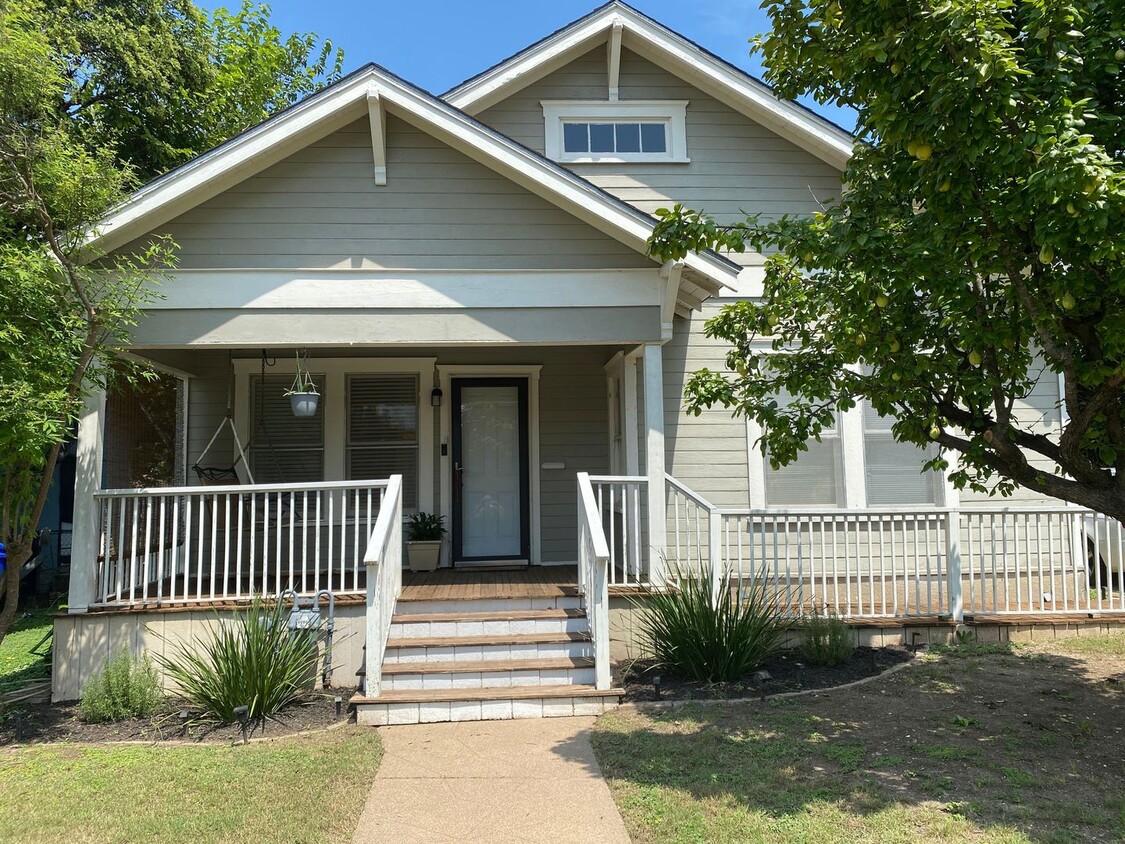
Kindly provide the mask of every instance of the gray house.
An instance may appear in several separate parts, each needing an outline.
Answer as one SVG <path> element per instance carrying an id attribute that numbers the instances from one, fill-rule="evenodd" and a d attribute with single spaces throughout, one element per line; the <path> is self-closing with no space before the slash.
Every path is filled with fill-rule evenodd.
<path id="1" fill-rule="evenodd" d="M 345 685 L 361 672 L 360 720 L 370 723 L 597 713 L 616 702 L 609 656 L 630 646 L 622 597 L 674 586 L 673 571 L 717 578 L 766 574 L 789 612 L 829 606 L 859 622 L 891 627 L 906 618 L 950 625 L 971 616 L 1125 610 L 1125 597 L 1088 589 L 1090 548 L 1120 568 L 1120 536 L 1094 529 L 1092 517 L 1041 499 L 971 500 L 921 468 L 927 455 L 890 439 L 889 422 L 858 406 L 793 465 L 771 472 L 755 444 L 760 432 L 719 409 L 693 418 L 682 412 L 682 387 L 694 369 L 724 367 L 725 347 L 704 337 L 703 324 L 727 300 L 761 294 L 762 256 L 703 253 L 662 265 L 645 252 L 656 208 L 678 201 L 732 221 L 752 212 L 808 214 L 838 195 L 852 136 L 621 2 L 611 2 L 438 98 L 371 64 L 143 188 L 104 221 L 96 243 L 103 252 L 133 251 L 158 234 L 174 238 L 180 255 L 134 333 L 130 353 L 166 374 L 155 402 L 168 424 L 155 426 L 143 396 L 94 395 L 81 422 L 69 614 L 56 622 L 55 699 L 73 698 L 111 649 L 160 649 L 261 593 L 331 593 L 338 627 L 332 681 Z M 440 514 L 449 530 L 436 573 L 404 573 L 403 521 L 418 512 Z M 1047 379 L 1025 408 L 1048 433 L 1059 423 L 1058 385 Z M 298 416 L 286 394 L 299 373 L 317 395 L 315 411 Z M 142 446 L 164 457 L 162 478 L 140 477 L 131 458 Z"/>

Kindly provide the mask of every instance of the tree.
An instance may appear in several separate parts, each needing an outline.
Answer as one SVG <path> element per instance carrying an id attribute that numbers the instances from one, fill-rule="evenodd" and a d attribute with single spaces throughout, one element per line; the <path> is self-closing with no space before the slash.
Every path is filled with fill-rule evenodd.
<path id="1" fill-rule="evenodd" d="M 928 468 L 950 468 L 957 487 L 1008 494 L 1019 485 L 1125 519 L 1125 266 L 1125 6 L 1101 0 L 770 0 L 773 31 L 754 42 L 780 95 L 851 107 L 858 115 L 856 148 L 843 176 L 842 198 L 808 219 L 750 217 L 729 227 L 681 206 L 663 211 L 649 249 L 666 260 L 706 247 L 768 252 L 763 299 L 728 305 L 705 326 L 710 336 L 730 341 L 729 372 L 699 371 L 685 388 L 690 412 L 719 404 L 758 420 L 765 432 L 760 446 L 775 465 L 790 463 L 835 417 L 861 400 L 893 418 L 896 440 L 942 448 Z M 1018 407 L 1041 379 L 1061 379 L 1066 412 L 1057 437 L 1038 432 Z M 786 392 L 795 399 L 781 406 L 776 397 Z"/>
<path id="2" fill-rule="evenodd" d="M 269 21 L 270 7 L 245 0 L 237 14 L 220 7 L 208 16 L 189 0 L 50 0 L 43 5 L 25 0 L 11 5 L 31 11 L 51 47 L 64 82 L 53 99 L 55 114 L 72 122 L 72 133 L 93 151 L 111 143 L 119 160 L 129 164 L 136 179 L 144 182 L 222 142 L 339 77 L 343 53 L 310 33 L 283 35 Z"/>
<path id="3" fill-rule="evenodd" d="M 241 131 L 323 83 L 332 49 L 309 34 L 285 38 L 268 23 L 268 8 L 247 5 L 236 15 L 219 9 L 210 19 L 181 0 L 62 0 L 47 6 L 31 0 L 0 2 L 0 314 L 0 540 L 7 544 L 7 574 L 0 582 L 0 641 L 17 610 L 21 567 L 30 555 L 61 444 L 68 438 L 88 392 L 103 386 L 119 365 L 117 355 L 145 304 L 156 295 L 157 268 L 174 264 L 174 244 L 158 239 L 141 254 L 101 256 L 91 248 L 89 238 L 100 218 L 138 182 L 201 152 L 227 134 Z M 341 56 L 336 52 L 332 75 L 338 74 Z"/>

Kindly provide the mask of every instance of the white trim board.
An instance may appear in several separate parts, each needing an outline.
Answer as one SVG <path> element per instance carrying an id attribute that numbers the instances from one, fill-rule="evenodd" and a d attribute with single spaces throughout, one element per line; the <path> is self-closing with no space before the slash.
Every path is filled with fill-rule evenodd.
<path id="1" fill-rule="evenodd" d="M 452 519 L 452 430 L 451 383 L 454 378 L 483 378 L 522 377 L 528 380 L 529 497 L 530 501 L 529 528 L 531 532 L 530 565 L 537 565 L 542 562 L 541 537 L 541 481 L 540 432 L 539 382 L 542 368 L 541 364 L 503 365 L 438 365 L 436 369 L 443 396 L 440 414 L 439 446 L 444 446 L 446 453 L 438 458 L 441 513 Z M 448 565 L 451 558 L 451 542 L 442 549 L 442 565 Z"/>
<path id="2" fill-rule="evenodd" d="M 309 270 L 172 270 L 161 287 L 161 297 L 146 305 L 145 310 L 268 309 L 394 309 L 398 310 L 486 308 L 566 308 L 658 306 L 665 292 L 660 267 L 646 269 L 452 271 L 384 271 L 349 269 Z"/>
<path id="3" fill-rule="evenodd" d="M 615 1 L 576 21 L 546 39 L 445 93 L 442 98 L 471 114 L 477 114 L 544 77 L 600 43 L 609 44 L 616 25 L 621 27 L 623 46 L 680 77 L 834 167 L 843 170 L 852 153 L 855 138 L 843 130 L 793 102 L 779 99 L 765 84 L 700 48 L 689 40 L 629 6 Z"/>

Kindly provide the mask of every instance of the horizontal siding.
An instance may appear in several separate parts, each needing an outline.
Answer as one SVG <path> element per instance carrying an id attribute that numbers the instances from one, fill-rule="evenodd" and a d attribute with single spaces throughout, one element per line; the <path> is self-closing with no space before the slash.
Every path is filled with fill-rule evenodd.
<path id="1" fill-rule="evenodd" d="M 676 318 L 673 337 L 663 348 L 664 376 L 666 457 L 667 471 L 683 483 L 718 506 L 747 507 L 749 500 L 746 434 L 746 420 L 732 417 L 729 411 L 721 408 L 704 410 L 697 418 L 684 412 L 684 389 L 688 380 L 695 371 L 705 367 L 725 371 L 725 358 L 729 344 L 705 337 L 703 323 L 718 311 L 717 304 L 707 304 L 701 312 L 694 312 L 689 319 Z"/>
<path id="2" fill-rule="evenodd" d="M 628 164 L 568 165 L 577 173 L 650 214 L 658 207 L 676 202 L 707 211 L 723 222 L 742 219 L 746 213 L 781 214 L 812 214 L 840 193 L 840 172 L 686 82 L 626 49 L 621 52 L 620 100 L 651 99 L 687 100 L 687 146 L 691 164 Z M 519 91 L 479 115 L 481 120 L 541 153 L 545 149 L 542 99 L 606 100 L 606 50 L 600 46 L 543 79 Z M 734 256 L 738 260 L 752 264 L 754 256 Z"/>
<path id="3" fill-rule="evenodd" d="M 169 222 L 161 230 L 177 242 L 179 268 L 566 269 L 652 267 L 650 260 L 496 173 L 391 115 L 387 120 L 388 180 L 385 186 L 374 185 L 370 133 L 366 119 L 354 123 L 257 174 Z M 143 244 L 140 240 L 122 247 L 123 252 L 137 251 Z"/>

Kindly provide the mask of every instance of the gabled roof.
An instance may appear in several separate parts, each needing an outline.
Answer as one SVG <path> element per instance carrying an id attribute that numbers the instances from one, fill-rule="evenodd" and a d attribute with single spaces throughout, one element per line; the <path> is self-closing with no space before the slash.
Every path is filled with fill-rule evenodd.
<path id="1" fill-rule="evenodd" d="M 478 121 L 467 114 L 375 64 L 368 64 L 232 139 L 143 186 L 104 218 L 90 242 L 101 251 L 113 250 L 144 234 L 321 138 L 368 114 L 372 98 L 388 111 L 644 255 L 656 220 L 580 177 Z M 695 307 L 700 299 L 734 283 L 740 268 L 733 262 L 713 252 L 689 255 L 683 263 L 696 284 L 685 283 L 682 306 Z M 693 288 L 704 295 L 690 295 Z"/>
<path id="2" fill-rule="evenodd" d="M 607 42 L 616 24 L 620 26 L 623 46 L 675 74 L 830 165 L 843 170 L 852 152 L 854 135 L 797 103 L 778 98 L 768 85 L 619 0 L 613 0 L 491 68 L 471 78 L 442 95 L 447 102 L 471 114 L 477 114 L 558 69 L 602 43 Z"/>

